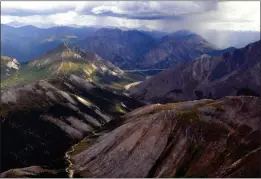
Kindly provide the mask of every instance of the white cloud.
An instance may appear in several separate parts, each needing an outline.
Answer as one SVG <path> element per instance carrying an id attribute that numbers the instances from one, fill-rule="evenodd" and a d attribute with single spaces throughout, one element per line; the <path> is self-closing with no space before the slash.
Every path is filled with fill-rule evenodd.
<path id="1" fill-rule="evenodd" d="M 75 3 L 72 1 L 51 1 L 1 1 L 1 9 L 8 9 L 25 10 L 40 11 L 53 10 L 62 9 L 70 7 L 74 7 L 77 3 Z"/>
<path id="2" fill-rule="evenodd" d="M 82 25 L 117 26 L 121 26 L 131 28 L 138 28 L 144 26 L 154 29 L 173 31 L 181 29 L 187 29 L 195 31 L 202 31 L 207 29 L 228 30 L 249 30 L 260 31 L 260 2 L 256 1 L 251 2 L 249 1 L 234 2 L 236 1 L 224 2 L 173 1 L 94 1 L 36 1 L 16 1 L 1 1 L 1 9 L 4 13 L 1 14 L 1 23 L 7 23 L 13 21 L 34 25 L 48 23 L 60 25 L 69 25 L 73 24 L 78 25 Z M 182 18 L 178 20 L 163 18 L 166 16 L 177 16 Z M 148 18 L 155 15 L 155 19 L 150 19 Z M 144 20 L 140 18 L 144 16 Z"/>

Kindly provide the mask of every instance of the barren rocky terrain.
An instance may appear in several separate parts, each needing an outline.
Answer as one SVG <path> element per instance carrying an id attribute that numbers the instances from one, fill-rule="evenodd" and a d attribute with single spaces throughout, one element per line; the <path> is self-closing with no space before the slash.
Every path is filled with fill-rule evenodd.
<path id="1" fill-rule="evenodd" d="M 191 101 L 180 103 L 172 103 L 163 105 L 159 104 L 146 106 L 135 110 L 125 115 L 125 120 L 124 124 L 112 131 L 99 138 L 97 142 L 92 145 L 85 150 L 72 157 L 74 172 L 75 177 L 149 177 L 260 177 L 260 137 L 261 111 L 259 107 L 261 100 L 256 97 L 228 97 L 218 100 L 207 100 Z"/>

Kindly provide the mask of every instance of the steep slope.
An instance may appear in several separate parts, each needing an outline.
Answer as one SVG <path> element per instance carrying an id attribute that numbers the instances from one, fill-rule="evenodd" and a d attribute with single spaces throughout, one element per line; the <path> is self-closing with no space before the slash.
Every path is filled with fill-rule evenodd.
<path id="1" fill-rule="evenodd" d="M 215 50 L 215 47 L 209 43 L 199 35 L 192 33 L 188 31 L 178 31 L 175 33 L 171 34 L 164 37 L 158 42 L 154 44 L 152 48 L 148 49 L 137 61 L 137 66 L 140 68 L 167 68 L 180 61 L 190 61 L 195 58 L 205 53 Z"/>
<path id="2" fill-rule="evenodd" d="M 5 80 L 18 70 L 19 70 L 20 66 L 20 64 L 15 58 L 11 58 L 6 56 L 1 56 L 1 82 Z"/>
<path id="3" fill-rule="evenodd" d="M 133 30 L 123 31 L 119 29 L 100 29 L 91 36 L 75 44 L 84 50 L 84 51 L 97 53 L 99 55 L 103 58 L 110 61 L 121 68 L 132 68 L 133 64 L 133 60 L 142 54 L 144 50 L 150 47 L 150 45 L 154 43 L 154 38 L 144 32 Z"/>
<path id="4" fill-rule="evenodd" d="M 121 85 L 120 84 L 124 85 L 136 81 L 132 77 L 137 77 L 137 76 L 125 74 L 124 72 L 117 67 L 113 65 L 109 62 L 104 60 L 96 54 L 92 53 L 86 53 L 77 48 L 71 46 L 67 43 L 64 43 L 39 57 L 31 61 L 27 64 L 23 66 L 20 70 L 8 79 L 0 84 L 2 87 L 19 84 L 25 84 L 29 82 L 38 80 L 43 79 L 47 79 L 66 74 L 74 74 L 90 81 L 96 82 L 98 84 L 105 86 L 113 87 L 113 85 Z"/>
<path id="5" fill-rule="evenodd" d="M 139 178 L 148 177 L 196 177 L 260 177 L 260 122 L 261 111 L 259 107 L 260 103 L 260 98 L 254 97 L 242 97 L 226 97 L 217 101 L 211 100 L 188 101 L 181 103 L 173 103 L 162 105 L 150 105 L 135 110 L 125 115 L 126 120 L 124 124 L 112 131 L 97 139 L 98 140 L 79 153 L 74 153 L 72 157 L 74 177 L 99 178 L 130 178 L 135 177 Z"/>
<path id="6" fill-rule="evenodd" d="M 155 102 L 180 101 L 207 98 L 218 98 L 230 95 L 256 95 L 260 96 L 260 41 L 248 45 L 244 48 L 235 50 L 231 52 L 228 52 L 220 56 L 216 56 L 212 57 L 205 55 L 190 62 L 180 63 L 148 79 L 136 86 L 130 89 L 131 94 L 139 99 L 147 100 Z"/>
<path id="7" fill-rule="evenodd" d="M 40 80 L 29 84 L 1 89 L 0 119 L 1 125 L 1 172 L 16 168 L 20 168 L 34 166 L 54 165 L 52 169 L 58 166 L 59 161 L 65 154 L 66 150 L 75 143 L 86 136 L 91 135 L 93 131 L 98 129 L 105 124 L 116 119 L 125 113 L 142 105 L 133 99 L 112 91 L 102 88 L 90 82 L 72 74 L 68 74 L 46 80 Z M 64 173 L 65 163 L 62 169 Z"/>

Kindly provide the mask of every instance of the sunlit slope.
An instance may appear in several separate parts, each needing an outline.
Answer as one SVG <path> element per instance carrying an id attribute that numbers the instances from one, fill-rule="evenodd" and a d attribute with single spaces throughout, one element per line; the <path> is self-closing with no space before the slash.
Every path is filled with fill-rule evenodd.
<path id="1" fill-rule="evenodd" d="M 19 84 L 24 84 L 41 79 L 49 79 L 54 77 L 66 75 L 70 74 L 74 74 L 91 82 L 94 82 L 102 86 L 108 87 L 116 89 L 121 89 L 127 84 L 143 79 L 143 77 L 136 75 L 130 74 L 126 74 L 120 69 L 109 62 L 104 60 L 96 54 L 92 53 L 86 53 L 77 48 L 72 47 L 67 44 L 68 43 L 64 43 L 56 48 L 39 57 L 25 65 L 21 67 L 22 68 L 7 79 L 1 82 L 1 87 L 11 86 Z"/>

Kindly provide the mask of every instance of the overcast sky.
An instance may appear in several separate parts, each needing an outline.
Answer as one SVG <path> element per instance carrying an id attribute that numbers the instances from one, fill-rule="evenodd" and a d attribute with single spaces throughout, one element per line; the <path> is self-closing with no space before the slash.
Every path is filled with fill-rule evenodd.
<path id="1" fill-rule="evenodd" d="M 134 28 L 145 27 L 152 29 L 172 31 L 179 29 L 200 29 L 233 30 L 245 30 L 260 31 L 260 1 L 229 1 L 218 2 L 212 1 L 132 1 L 77 1 L 44 1 L 26 1 L 1 1 L 1 23 L 8 23 L 14 21 L 35 25 L 42 24 L 71 25 L 73 24 L 90 26 L 94 25 L 103 26 L 110 26 Z"/>
<path id="2" fill-rule="evenodd" d="M 47 27 L 55 25 L 68 25 L 91 26 L 99 26 L 104 27 L 111 26 L 123 28 L 134 28 L 146 30 L 158 30 L 170 32 L 182 29 L 187 29 L 202 34 L 207 30 L 213 30 L 252 31 L 260 31 L 260 1 L 185 1 L 102 1 L 53 1 L 16 1 L 1 1 L 1 23 L 19 22 L 40 27 Z"/>

